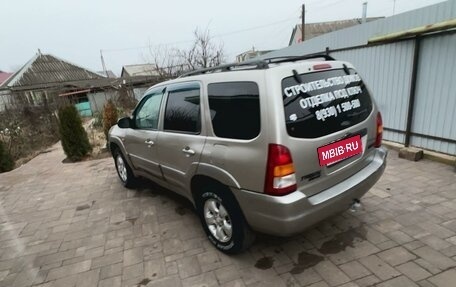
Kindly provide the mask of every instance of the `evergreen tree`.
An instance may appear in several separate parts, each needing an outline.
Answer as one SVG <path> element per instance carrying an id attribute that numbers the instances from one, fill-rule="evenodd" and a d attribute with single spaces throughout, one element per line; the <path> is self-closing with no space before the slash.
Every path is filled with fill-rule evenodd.
<path id="1" fill-rule="evenodd" d="M 14 161 L 11 155 L 6 148 L 3 142 L 1 140 L 0 142 L 0 173 L 9 171 L 13 169 L 14 167 Z"/>
<path id="2" fill-rule="evenodd" d="M 73 161 L 77 161 L 89 153 L 92 149 L 92 148 L 89 142 L 87 134 L 82 125 L 81 119 L 75 107 L 71 105 L 60 109 L 58 115 L 59 113 L 59 129 L 60 137 L 63 149 L 68 158 Z"/>

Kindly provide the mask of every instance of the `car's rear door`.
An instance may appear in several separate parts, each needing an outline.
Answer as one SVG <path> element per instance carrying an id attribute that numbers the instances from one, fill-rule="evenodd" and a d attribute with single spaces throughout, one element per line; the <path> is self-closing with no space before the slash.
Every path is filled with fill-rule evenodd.
<path id="1" fill-rule="evenodd" d="M 167 89 L 164 111 L 163 122 L 163 128 L 158 137 L 158 145 L 157 149 L 159 161 L 166 181 L 173 186 L 176 192 L 180 192 L 185 191 L 191 176 L 196 170 L 206 138 L 202 132 L 201 94 L 201 86 L 199 82 L 194 81 L 170 85 Z"/>

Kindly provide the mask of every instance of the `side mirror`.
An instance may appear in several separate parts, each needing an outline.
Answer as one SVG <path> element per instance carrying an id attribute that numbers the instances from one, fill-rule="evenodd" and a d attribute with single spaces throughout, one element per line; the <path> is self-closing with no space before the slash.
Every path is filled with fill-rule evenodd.
<path id="1" fill-rule="evenodd" d="M 129 117 L 126 117 L 119 119 L 117 124 L 119 128 L 130 128 L 132 127 L 131 118 Z"/>

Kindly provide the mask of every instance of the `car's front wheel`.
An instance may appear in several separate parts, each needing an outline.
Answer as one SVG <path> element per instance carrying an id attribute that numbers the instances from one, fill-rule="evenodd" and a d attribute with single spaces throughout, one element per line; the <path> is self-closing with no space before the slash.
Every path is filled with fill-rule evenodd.
<path id="1" fill-rule="evenodd" d="M 254 234 L 250 229 L 244 218 L 239 206 L 234 197 L 226 187 L 219 185 L 213 185 L 211 184 L 203 188 L 197 199 L 197 209 L 204 229 L 209 239 L 214 245 L 218 249 L 226 253 L 232 254 L 240 252 L 249 247 L 253 242 L 254 238 Z"/>
<path id="2" fill-rule="evenodd" d="M 125 187 L 129 188 L 133 187 L 136 181 L 136 179 L 133 174 L 130 167 L 119 149 L 116 149 L 113 154 L 117 173 L 122 183 Z"/>

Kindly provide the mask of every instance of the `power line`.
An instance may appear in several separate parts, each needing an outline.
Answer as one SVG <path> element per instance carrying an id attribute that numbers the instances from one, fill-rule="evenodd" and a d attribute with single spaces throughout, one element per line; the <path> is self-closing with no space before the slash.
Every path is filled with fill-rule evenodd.
<path id="1" fill-rule="evenodd" d="M 229 32 L 217 34 L 210 37 L 214 38 L 223 38 L 223 37 L 242 33 L 274 26 L 282 23 L 287 22 L 293 19 L 295 19 L 295 17 L 291 18 L 289 18 L 263 25 L 253 27 L 244 29 L 237 30 Z M 149 45 L 145 46 L 129 47 L 124 48 L 102 49 L 103 52 L 118 52 L 122 51 L 135 50 L 148 49 L 153 45 Z M 193 42 L 195 40 L 185 40 L 181 41 L 164 43 L 155 46 L 161 46 L 159 45 L 167 46 L 180 44 L 189 43 Z"/>
<path id="2" fill-rule="evenodd" d="M 321 6 L 321 5 L 326 3 L 327 2 L 332 1 L 330 0 L 323 0 L 319 1 L 317 0 L 315 1 L 311 1 L 313 2 L 307 1 L 305 3 L 306 5 L 311 6 Z"/>
<path id="3" fill-rule="evenodd" d="M 296 18 L 289 18 L 283 20 L 271 23 L 266 25 L 258 26 L 250 28 L 238 30 L 236 31 L 219 34 L 212 36 L 215 38 L 222 37 L 235 34 L 241 33 L 254 30 L 260 29 L 272 26 L 286 22 Z"/>
<path id="4" fill-rule="evenodd" d="M 312 7 L 325 8 L 330 6 L 334 6 L 339 3 L 345 0 L 337 0 L 330 2 L 331 0 L 322 1 L 309 3 L 305 3 L 312 8 Z"/>
<path id="5" fill-rule="evenodd" d="M 106 49 L 102 49 L 103 52 L 113 52 L 122 51 L 135 50 L 148 49 L 153 45 L 149 45 L 145 46 L 140 46 L 132 47 L 120 48 Z M 171 42 L 160 44 L 161 45 L 166 46 L 171 45 L 175 45 L 180 44 L 193 42 L 195 40 L 185 40 L 181 41 Z M 158 45 L 157 45 L 155 46 L 160 46 Z"/>
<path id="6" fill-rule="evenodd" d="M 292 27 L 290 27 L 290 21 L 287 21 L 286 24 L 279 27 L 281 29 L 274 30 L 276 31 L 272 33 L 265 36 L 263 41 L 261 41 L 254 46 L 258 48 L 259 49 L 261 49 L 262 46 L 265 46 L 265 44 L 271 44 L 272 41 L 276 41 L 277 43 L 277 37 L 283 36 L 285 34 L 283 32 L 288 29 L 291 31 L 292 29 Z M 294 20 L 295 18 L 291 19 L 289 20 Z M 283 37 L 279 40 L 283 40 Z M 281 43 L 284 41 L 278 41 Z"/>
<path id="7" fill-rule="evenodd" d="M 282 20 L 268 24 L 263 25 L 250 28 L 248 28 L 236 31 L 219 34 L 218 36 L 222 37 L 227 35 L 234 34 L 237 32 L 243 32 L 247 31 L 254 30 L 271 26 L 287 22 L 291 20 L 293 20 L 297 18 L 295 15 L 293 18 L 293 14 L 294 15 L 300 11 L 300 7 L 298 8 L 293 8 L 293 11 L 287 15 L 285 19 L 283 20 Z"/>
<path id="8" fill-rule="evenodd" d="M 257 43 L 254 46 L 260 49 L 262 49 L 261 47 L 265 45 L 266 43 L 270 43 L 272 41 L 270 40 L 275 40 L 277 35 L 282 33 L 285 29 L 290 29 L 290 21 L 296 20 L 299 19 L 298 15 L 300 15 L 301 11 L 301 7 L 299 6 L 300 7 L 295 7 L 291 13 L 287 16 L 288 20 L 282 22 L 286 24 L 279 27 L 275 31 L 264 36 L 264 40 Z"/>

